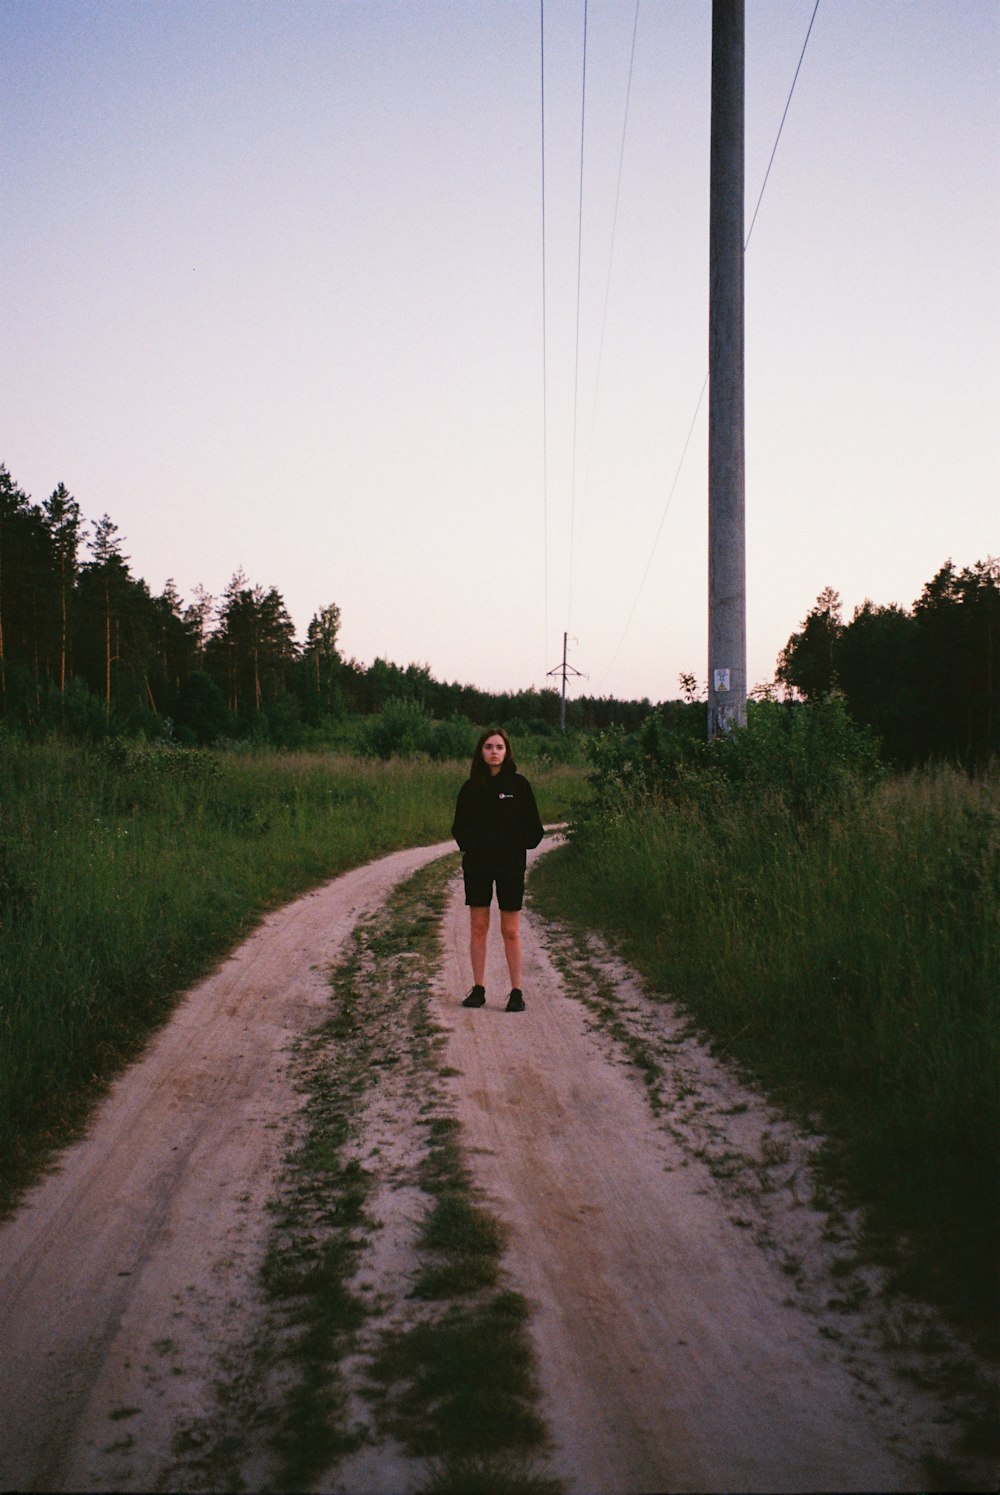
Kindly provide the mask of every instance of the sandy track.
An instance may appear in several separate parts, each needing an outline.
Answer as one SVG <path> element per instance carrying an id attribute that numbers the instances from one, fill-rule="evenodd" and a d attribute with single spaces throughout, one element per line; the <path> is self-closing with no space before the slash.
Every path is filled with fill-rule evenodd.
<path id="1" fill-rule="evenodd" d="M 179 1422 L 205 1411 L 221 1343 L 239 1343 L 251 1332 L 258 1304 L 256 1279 L 271 1222 L 265 1208 L 274 1188 L 289 1119 L 300 1103 L 288 1076 L 287 1053 L 292 1040 L 315 1022 L 328 996 L 327 971 L 358 918 L 381 903 L 396 882 L 449 849 L 450 844 L 400 852 L 345 875 L 270 916 L 210 977 L 192 991 L 140 1061 L 115 1083 L 86 1137 L 63 1154 L 58 1171 L 40 1182 L 0 1236 L 0 1488 L 22 1490 L 151 1489 L 171 1460 L 171 1441 Z"/>
<path id="2" fill-rule="evenodd" d="M 433 1004 L 448 1037 L 449 1088 L 479 1182 L 510 1230 L 506 1269 L 531 1303 L 543 1407 L 556 1443 L 552 1465 L 574 1495 L 629 1491 L 919 1489 L 915 1441 L 864 1405 L 840 1354 L 823 1340 L 819 1324 L 790 1304 L 787 1280 L 732 1217 L 732 1205 L 652 1112 L 641 1084 L 564 988 L 529 910 L 524 920 L 526 1013 L 505 1014 L 506 976 L 495 926 L 488 974 L 490 1006 L 472 1013 L 458 1005 L 468 983 L 466 914 L 458 882 L 445 919 L 445 963 Z M 258 1280 L 288 1128 L 300 1104 L 288 1063 L 290 1045 L 328 1010 L 328 973 L 356 920 L 380 904 L 396 882 L 452 847 L 447 845 L 402 852 L 350 873 L 271 916 L 212 976 L 191 992 L 142 1060 L 115 1084 L 85 1140 L 71 1148 L 0 1233 L 0 1488 L 23 1490 L 143 1490 L 170 1485 L 175 1433 L 211 1411 L 221 1349 L 243 1354 L 263 1316 Z M 366 1468 L 399 1475 L 401 1465 L 373 1447 Z M 365 1484 L 365 1495 L 404 1495 L 390 1484 Z"/>
<path id="3" fill-rule="evenodd" d="M 530 914 L 524 919 L 526 1013 L 514 1016 L 501 1010 L 508 986 L 499 940 L 491 943 L 487 1008 L 469 1012 L 454 1004 L 467 970 L 467 917 L 457 888 L 445 923 L 447 958 L 438 1018 L 450 1031 L 447 1062 L 461 1072 L 452 1090 L 480 1184 L 511 1232 L 506 1266 L 534 1307 L 533 1326 L 547 1420 L 559 1445 L 553 1467 L 579 1495 L 626 1491 L 891 1490 L 918 1488 L 921 1477 L 886 1446 L 885 1431 L 872 1425 L 847 1372 L 803 1313 L 786 1304 L 788 1284 L 741 1229 L 704 1169 L 693 1168 L 654 1119 L 636 1074 L 609 1060 L 607 1046 L 591 1033 L 582 1005 L 566 997 Z"/>

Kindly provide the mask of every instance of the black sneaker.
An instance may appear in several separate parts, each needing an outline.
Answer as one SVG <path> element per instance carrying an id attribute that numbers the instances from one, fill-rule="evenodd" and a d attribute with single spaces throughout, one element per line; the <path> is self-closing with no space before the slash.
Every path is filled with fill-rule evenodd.
<path id="1" fill-rule="evenodd" d="M 481 985 L 476 984 L 472 988 L 466 998 L 463 1000 L 462 1005 L 468 1008 L 478 1008 L 484 1006 L 486 999 L 485 988 Z"/>
<path id="2" fill-rule="evenodd" d="M 506 1007 L 506 1011 L 511 1012 L 519 1012 L 525 1010 L 525 1004 L 521 989 L 515 988 L 511 990 Z"/>

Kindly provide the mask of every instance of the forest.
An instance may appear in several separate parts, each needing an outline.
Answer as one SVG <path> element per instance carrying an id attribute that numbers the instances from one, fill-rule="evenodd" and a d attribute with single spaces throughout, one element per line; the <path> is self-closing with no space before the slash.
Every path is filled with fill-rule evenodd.
<path id="1" fill-rule="evenodd" d="M 396 712 L 398 740 L 449 756 L 468 722 L 504 721 L 543 736 L 557 733 L 560 703 L 554 688 L 493 695 L 468 684 L 439 682 L 426 665 L 344 659 L 339 648 L 340 610 L 332 601 L 314 614 L 301 644 L 278 588 L 251 582 L 238 570 L 218 599 L 199 586 L 186 604 L 170 580 L 158 596 L 131 569 L 117 527 L 108 515 L 87 522 L 71 492 L 61 482 L 42 504 L 35 503 L 0 464 L 0 722 L 30 739 L 52 733 L 83 741 L 108 737 L 143 737 L 186 744 L 246 739 L 283 747 L 323 746 L 346 718 Z M 794 703 L 840 694 L 852 719 L 874 732 L 889 763 L 902 768 L 941 758 L 976 767 L 997 753 L 1000 730 L 1000 560 L 989 558 L 960 570 L 948 559 L 909 609 L 867 601 L 845 622 L 837 592 L 827 587 L 779 656 L 772 693 Z M 617 727 L 633 733 L 655 713 L 670 726 L 681 704 L 578 696 L 567 702 L 567 726 L 581 731 Z M 683 676 L 684 697 L 693 708 L 701 693 L 692 676 Z"/>
<path id="2" fill-rule="evenodd" d="M 378 658 L 367 667 L 342 656 L 339 646 L 340 608 L 332 602 L 313 615 L 301 645 L 280 591 L 251 582 L 238 570 L 219 599 L 199 587 L 186 605 L 170 580 L 158 596 L 131 571 L 117 527 L 107 515 L 88 524 L 71 492 L 61 483 L 42 504 L 35 504 L 0 464 L 0 721 L 31 737 L 52 732 L 84 741 L 109 736 L 142 736 L 188 744 L 247 738 L 283 747 L 322 746 L 345 717 L 381 713 L 388 704 L 410 709 L 410 721 L 518 722 L 542 737 L 558 730 L 560 699 L 554 688 L 492 694 L 468 684 L 439 682 L 425 664 L 400 665 Z M 568 723 L 577 728 L 638 727 L 652 709 L 651 702 L 582 697 L 568 703 Z M 434 740 L 448 745 L 446 731 Z"/>
<path id="3" fill-rule="evenodd" d="M 839 693 L 855 723 L 871 729 L 887 762 L 904 769 L 930 761 L 951 761 L 970 768 L 982 767 L 1000 751 L 1000 558 L 986 558 L 960 570 L 949 559 L 925 585 L 910 610 L 866 600 L 845 623 L 838 593 L 827 587 L 778 657 L 776 681 L 803 701 L 815 702 Z"/>

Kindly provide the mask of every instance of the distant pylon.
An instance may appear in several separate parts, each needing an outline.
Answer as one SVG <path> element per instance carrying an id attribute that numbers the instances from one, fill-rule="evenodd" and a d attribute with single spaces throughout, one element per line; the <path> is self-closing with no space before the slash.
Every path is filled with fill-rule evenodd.
<path id="1" fill-rule="evenodd" d="M 567 676 L 571 674 L 581 678 L 583 673 L 567 663 L 567 646 L 568 636 L 564 631 L 563 640 L 563 652 L 562 663 L 546 673 L 550 676 L 555 675 L 561 675 L 562 681 L 560 719 L 560 730 L 564 733 L 566 729 L 565 724 Z"/>

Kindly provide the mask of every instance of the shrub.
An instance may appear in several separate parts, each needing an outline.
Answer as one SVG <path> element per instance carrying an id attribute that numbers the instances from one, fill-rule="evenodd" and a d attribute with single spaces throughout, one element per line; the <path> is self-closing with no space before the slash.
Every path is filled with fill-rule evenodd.
<path id="1" fill-rule="evenodd" d="M 626 736 L 618 727 L 600 734 L 589 744 L 590 780 L 597 794 L 590 813 L 604 816 L 651 794 L 672 800 L 705 801 L 738 785 L 745 798 L 756 804 L 780 800 L 799 825 L 813 824 L 855 796 L 875 785 L 883 775 L 874 736 L 851 720 L 840 698 L 810 704 L 749 701 L 747 726 L 708 743 L 703 736 L 704 713 L 697 704 L 667 719 L 662 712 L 651 715 L 638 732 Z"/>
<path id="2" fill-rule="evenodd" d="M 194 741 L 203 745 L 229 734 L 232 724 L 224 695 L 213 679 L 205 672 L 195 670 L 178 691 L 173 710 L 173 719 L 185 735 L 190 734 Z"/>
<path id="3" fill-rule="evenodd" d="M 379 717 L 375 719 L 370 730 L 370 745 L 373 753 L 384 760 L 394 756 L 407 757 L 430 751 L 433 734 L 432 718 L 417 702 L 396 696 L 387 701 Z"/>
<path id="4" fill-rule="evenodd" d="M 435 725 L 430 737 L 429 748 L 432 757 L 438 760 L 458 760 L 471 759 L 478 735 L 476 729 L 468 719 L 461 715 L 455 714 Z"/>
<path id="5" fill-rule="evenodd" d="M 876 739 L 868 729 L 858 726 L 849 716 L 842 698 L 831 697 L 811 705 L 752 700 L 748 705 L 748 726 L 710 744 L 708 758 L 728 782 L 743 785 L 757 801 L 774 794 L 780 795 L 798 822 L 810 821 L 847 803 L 858 791 L 872 788 L 883 776 Z"/>
<path id="6" fill-rule="evenodd" d="M 267 723 L 269 740 L 275 746 L 287 748 L 300 746 L 303 736 L 301 706 L 298 698 L 290 694 L 285 694 L 270 702 L 262 709 Z"/>

